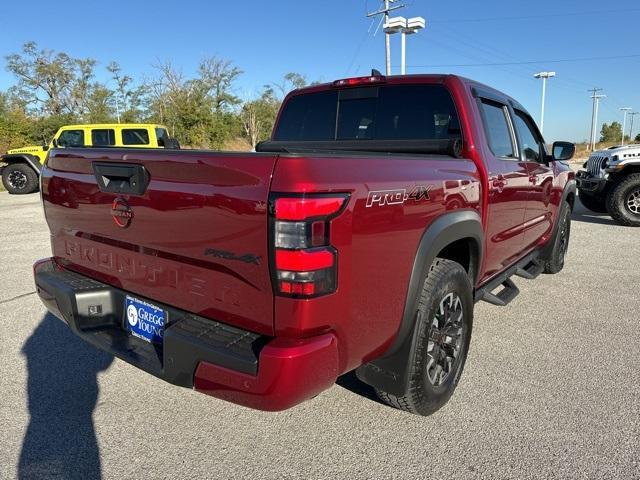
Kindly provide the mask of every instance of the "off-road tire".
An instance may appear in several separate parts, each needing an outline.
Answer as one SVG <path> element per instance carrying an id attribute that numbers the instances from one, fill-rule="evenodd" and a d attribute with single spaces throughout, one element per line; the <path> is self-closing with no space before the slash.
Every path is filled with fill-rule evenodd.
<path id="1" fill-rule="evenodd" d="M 623 178 L 612 188 L 607 196 L 607 208 L 609 213 L 616 222 L 623 226 L 640 227 L 640 213 L 634 213 L 632 210 L 633 207 L 638 212 L 640 212 L 640 205 L 632 207 L 628 204 L 634 194 L 636 199 L 640 193 L 640 173 L 635 173 Z"/>
<path id="2" fill-rule="evenodd" d="M 544 263 L 544 273 L 549 274 L 554 274 L 559 272 L 564 268 L 566 254 L 568 250 L 571 228 L 571 209 L 569 203 L 563 202 L 559 212 L 557 232 L 553 240 L 553 245 L 549 259 Z"/>
<path id="3" fill-rule="evenodd" d="M 393 395 L 376 388 L 376 391 L 381 400 L 396 408 L 420 415 L 430 415 L 446 404 L 457 386 L 463 370 L 469 347 L 472 329 L 474 304 L 471 285 L 468 274 L 460 264 L 451 260 L 436 258 L 429 271 L 419 295 L 416 318 L 418 323 L 415 329 L 413 356 L 408 363 L 408 383 L 406 391 L 402 396 Z M 438 386 L 430 380 L 430 364 L 433 372 L 433 355 L 439 355 L 434 349 L 429 353 L 429 349 L 434 343 L 432 335 L 447 339 L 456 338 L 445 333 L 453 333 L 459 331 L 459 349 L 448 374 Z M 436 316 L 442 313 L 442 303 L 451 298 L 459 298 L 461 307 L 461 317 L 454 308 L 452 319 L 452 330 L 443 329 L 439 330 L 434 327 L 434 323 L 439 322 Z M 459 322 L 453 323 L 456 318 L 460 318 Z"/>
<path id="4" fill-rule="evenodd" d="M 593 212 L 598 213 L 608 213 L 606 199 L 602 197 L 598 196 L 594 196 L 583 192 L 579 192 L 578 198 L 584 207 Z"/>
<path id="5" fill-rule="evenodd" d="M 12 194 L 27 194 L 35 192 L 38 190 L 38 177 L 35 171 L 28 165 L 23 163 L 8 164 L 2 171 L 2 181 L 5 189 Z"/>

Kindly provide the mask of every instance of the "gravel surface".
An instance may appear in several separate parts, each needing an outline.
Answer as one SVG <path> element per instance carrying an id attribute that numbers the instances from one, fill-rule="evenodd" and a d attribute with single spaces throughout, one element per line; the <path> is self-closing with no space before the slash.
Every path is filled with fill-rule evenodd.
<path id="1" fill-rule="evenodd" d="M 11 196 L 0 192 L 0 240 L 6 253 L 0 277 L 0 478 L 253 478 L 343 478 L 347 479 L 370 478 L 640 478 L 640 240 L 640 230 L 616 226 L 609 217 L 589 214 L 580 207 L 575 211 L 570 252 L 565 270 L 556 276 L 541 276 L 536 281 L 516 280 L 522 293 L 506 309 L 478 303 L 470 354 L 460 385 L 449 404 L 431 417 L 423 418 L 399 412 L 374 400 L 369 389 L 347 374 L 330 390 L 291 410 L 275 414 L 253 411 L 167 384 L 84 344 L 45 311 L 33 291 L 31 263 L 49 254 L 48 230 L 36 195 Z"/>

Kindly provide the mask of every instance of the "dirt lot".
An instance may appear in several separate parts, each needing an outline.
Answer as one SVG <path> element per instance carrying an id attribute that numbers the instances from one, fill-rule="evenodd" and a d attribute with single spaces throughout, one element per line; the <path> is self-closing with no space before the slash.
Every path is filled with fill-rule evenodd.
<path id="1" fill-rule="evenodd" d="M 370 398 L 370 391 L 346 375 L 330 390 L 292 410 L 274 414 L 253 411 L 166 384 L 80 342 L 55 318 L 48 316 L 33 291 L 31 262 L 49 254 L 48 234 L 37 195 L 19 197 L 0 192 L 0 239 L 6 256 L 0 276 L 0 478 L 263 478 L 640 478 L 640 231 L 616 226 L 608 217 L 588 214 L 579 208 L 574 214 L 573 235 L 567 266 L 561 274 L 531 281 L 517 280 L 522 293 L 506 309 L 478 304 L 470 355 L 460 386 L 449 404 L 435 415 L 423 419 L 391 409 Z"/>

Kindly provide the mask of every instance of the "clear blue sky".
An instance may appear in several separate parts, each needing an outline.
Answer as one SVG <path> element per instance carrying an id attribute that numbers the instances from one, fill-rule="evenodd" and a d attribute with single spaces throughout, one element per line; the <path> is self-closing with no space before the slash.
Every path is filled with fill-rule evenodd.
<path id="1" fill-rule="evenodd" d="M 192 73 L 201 57 L 211 55 L 233 60 L 243 71 L 235 92 L 244 98 L 256 95 L 264 84 L 280 80 L 287 71 L 303 73 L 310 80 L 326 81 L 369 72 L 372 66 L 384 71 L 384 43 L 381 31 L 374 35 L 378 23 L 365 18 L 365 11 L 379 8 L 379 0 L 273 0 L 195 1 L 137 0 L 102 2 L 67 0 L 61 2 L 34 0 L 27 2 L 4 2 L 2 26 L 0 56 L 19 51 L 23 43 L 32 39 L 42 47 L 64 51 L 76 57 L 92 57 L 99 61 L 98 73 L 100 80 L 108 77 L 103 67 L 112 59 L 120 63 L 125 71 L 137 78 L 153 74 L 151 65 L 158 60 L 171 60 L 187 74 Z M 533 2 L 507 0 L 461 1 L 406 0 L 407 7 L 397 13 L 406 16 L 425 16 L 429 27 L 407 41 L 409 72 L 457 73 L 485 82 L 519 99 L 538 120 L 540 108 L 541 82 L 532 78 L 533 72 L 555 69 L 557 77 L 549 81 L 545 127 L 547 140 L 565 139 L 579 141 L 587 138 L 592 106 L 587 89 L 595 86 L 604 88 L 608 96 L 601 104 L 600 122 L 621 121 L 620 106 L 630 106 L 640 111 L 640 57 L 611 58 L 615 56 L 640 55 L 640 4 L 635 0 L 623 0 L 611 3 L 592 0 L 540 0 Z M 0 90 L 8 87 L 15 81 L 4 69 L 0 69 Z M 399 63 L 399 36 L 391 38 L 394 64 Z M 536 64 L 467 66 L 471 64 L 523 62 L 536 60 Z M 604 56 L 598 60 L 551 63 L 551 60 L 580 59 Z M 640 114 L 636 119 L 635 133 L 640 132 Z"/>

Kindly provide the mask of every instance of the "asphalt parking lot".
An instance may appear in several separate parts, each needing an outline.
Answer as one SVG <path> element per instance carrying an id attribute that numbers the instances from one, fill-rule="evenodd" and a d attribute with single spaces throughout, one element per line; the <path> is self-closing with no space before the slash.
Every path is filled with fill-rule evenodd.
<path id="1" fill-rule="evenodd" d="M 79 341 L 61 322 L 48 315 L 33 290 L 31 267 L 34 260 L 49 255 L 48 233 L 37 195 L 11 196 L 2 191 L 0 195 L 0 240 L 4 253 L 0 278 L 0 479 L 9 478 L 319 478 L 640 478 L 640 230 L 616 226 L 609 217 L 587 213 L 578 205 L 574 218 L 570 252 L 565 270 L 557 276 L 541 276 L 537 281 L 516 280 L 522 294 L 506 308 L 477 305 L 471 350 L 462 381 L 448 406 L 427 419 L 396 411 L 370 398 L 370 391 L 346 375 L 328 392 L 291 410 L 275 414 L 253 411 L 164 383 Z"/>

